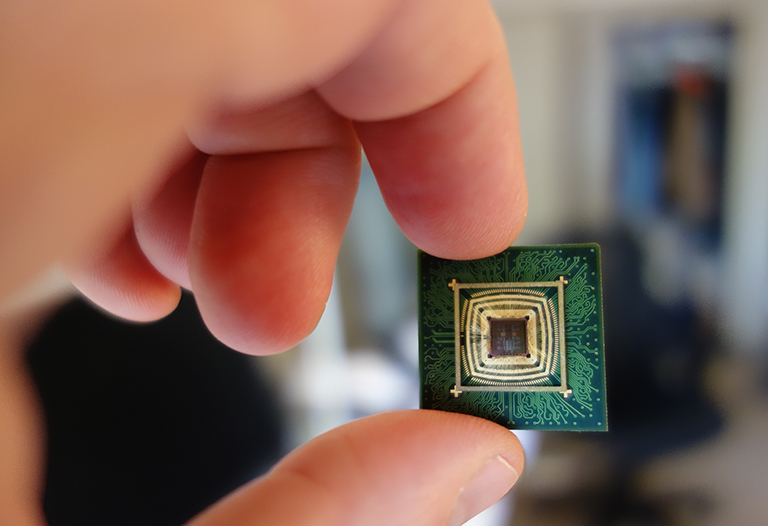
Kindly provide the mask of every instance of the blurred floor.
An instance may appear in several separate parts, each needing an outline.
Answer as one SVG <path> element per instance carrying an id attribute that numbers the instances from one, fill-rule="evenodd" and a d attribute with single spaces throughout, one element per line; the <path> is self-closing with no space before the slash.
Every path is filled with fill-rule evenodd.
<path id="1" fill-rule="evenodd" d="M 665 496 L 684 493 L 706 495 L 712 502 L 711 508 L 704 516 L 694 517 L 682 516 L 677 525 L 697 524 L 703 526 L 720 526 L 765 524 L 768 519 L 768 499 L 766 495 L 766 476 L 768 472 L 768 401 L 759 368 L 748 362 L 734 362 L 723 359 L 709 367 L 709 379 L 713 395 L 727 417 L 727 425 L 719 437 L 700 446 L 652 463 L 645 469 L 638 483 L 640 493 L 654 499 L 661 499 Z"/>
<path id="2" fill-rule="evenodd" d="M 515 526 L 539 524 L 576 526 L 580 525 L 719 526 L 764 524 L 768 515 L 765 483 L 768 464 L 766 445 L 768 434 L 768 397 L 765 391 L 763 368 L 749 361 L 719 358 L 708 367 L 708 390 L 727 419 L 725 427 L 717 436 L 693 447 L 660 457 L 639 469 L 631 481 L 629 496 L 619 516 L 605 514 L 616 503 L 611 501 L 614 481 L 608 453 L 595 435 L 546 435 L 538 461 L 521 481 L 516 490 L 515 514 L 512 521 Z"/>

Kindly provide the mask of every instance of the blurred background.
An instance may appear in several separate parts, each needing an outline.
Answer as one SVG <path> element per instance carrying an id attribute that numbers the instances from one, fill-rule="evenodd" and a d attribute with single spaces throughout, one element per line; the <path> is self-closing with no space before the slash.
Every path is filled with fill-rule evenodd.
<path id="1" fill-rule="evenodd" d="M 596 241 L 602 245 L 610 433 L 519 433 L 529 455 L 525 474 L 511 495 L 471 522 L 475 526 L 530 525 L 723 525 L 764 523 L 768 514 L 768 241 L 768 2 L 728 0 L 495 0 L 517 84 L 524 154 L 530 193 L 530 214 L 518 245 Z M 252 359 L 227 350 L 208 336 L 188 295 L 176 313 L 161 322 L 141 326 L 118 323 L 76 299 L 54 271 L 26 300 L 38 303 L 58 290 L 57 305 L 43 329 L 30 342 L 29 359 L 49 421 L 49 464 L 44 505 L 51 524 L 179 524 L 247 479 L 264 472 L 281 455 L 314 436 L 354 418 L 394 408 L 416 408 L 418 403 L 416 251 L 390 219 L 367 164 L 326 312 L 317 330 L 301 346 L 276 357 Z"/>

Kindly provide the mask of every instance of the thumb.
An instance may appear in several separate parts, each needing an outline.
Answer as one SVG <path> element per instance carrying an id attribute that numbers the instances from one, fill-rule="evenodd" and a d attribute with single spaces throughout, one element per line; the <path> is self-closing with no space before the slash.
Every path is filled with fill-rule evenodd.
<path id="1" fill-rule="evenodd" d="M 270 473 L 237 491 L 196 518 L 187 526 L 240 525 L 377 525 L 440 526 L 461 524 L 494 503 L 512 487 L 523 467 L 523 451 L 517 439 L 511 432 L 490 422 L 469 416 L 435 411 L 400 411 L 382 414 L 359 420 L 333 430 L 311 441 L 285 458 Z"/>

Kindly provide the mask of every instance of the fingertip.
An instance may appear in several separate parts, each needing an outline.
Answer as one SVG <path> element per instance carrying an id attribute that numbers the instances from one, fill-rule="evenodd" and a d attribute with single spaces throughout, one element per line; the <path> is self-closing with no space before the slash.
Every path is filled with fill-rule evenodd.
<path id="1" fill-rule="evenodd" d="M 276 353 L 294 346 L 312 332 L 321 317 L 330 293 L 338 251 L 351 211 L 359 175 L 359 148 L 328 148 L 249 155 L 212 157 L 202 181 L 190 238 L 190 277 L 201 314 L 212 333 L 228 346 L 249 354 L 262 355 Z"/>
<path id="2" fill-rule="evenodd" d="M 261 356 L 279 353 L 296 346 L 313 331 L 323 314 L 332 284 L 334 256 L 314 253 L 315 266 L 305 259 L 306 254 L 297 253 L 281 243 L 277 246 L 261 244 L 255 246 L 246 242 L 259 220 L 237 215 L 232 223 L 239 225 L 227 234 L 212 235 L 193 231 L 193 238 L 201 241 L 192 243 L 191 264 L 191 278 L 199 311 L 207 327 L 215 337 L 230 348 L 250 355 Z M 265 224 L 267 234 L 257 236 L 263 239 L 270 237 L 276 240 L 295 241 L 291 236 L 282 237 L 283 231 L 276 222 Z M 205 205 L 199 217 L 202 223 L 208 215 Z"/>
<path id="3" fill-rule="evenodd" d="M 151 197 L 137 200 L 133 203 L 133 212 L 135 231 L 138 243 L 146 257 L 161 275 L 191 291 L 188 263 L 188 255 L 189 239 L 197 191 L 208 156 L 194 150 L 188 157 L 175 168 Z"/>
<path id="4" fill-rule="evenodd" d="M 275 471 L 298 473 L 331 488 L 342 497 L 358 502 L 361 515 L 347 514 L 347 522 L 355 524 L 396 524 L 447 523 L 457 508 L 457 501 L 466 494 L 470 498 L 461 505 L 465 514 L 471 516 L 481 511 L 503 496 L 517 479 L 524 467 L 524 454 L 519 441 L 513 433 L 492 422 L 471 416 L 439 411 L 414 410 L 387 412 L 353 422 L 320 436 L 279 463 Z M 502 469 L 482 471 L 490 461 L 499 464 Z M 391 522 L 380 521 L 386 515 Z"/>
<path id="5" fill-rule="evenodd" d="M 465 486 L 461 488 L 450 522 L 450 526 L 458 526 L 463 524 L 468 520 L 491 506 L 507 493 L 519 478 L 519 473 L 503 455 L 498 455 L 487 461 Z"/>
<path id="6" fill-rule="evenodd" d="M 181 298 L 181 288 L 163 276 L 152 266 L 141 251 L 131 225 L 111 249 L 88 262 L 76 264 L 65 264 L 65 271 L 75 287 L 96 305 L 117 316 L 131 321 L 144 322 L 154 321 L 166 316 L 175 310 Z"/>
<path id="7" fill-rule="evenodd" d="M 257 516 L 260 524 L 364 524 L 368 526 L 399 524 L 448 524 L 450 520 L 462 522 L 491 504 L 507 491 L 523 468 L 523 453 L 519 441 L 511 432 L 491 422 L 470 416 L 436 411 L 417 410 L 389 412 L 358 420 L 330 431 L 299 448 L 275 466 L 269 474 L 208 510 L 192 523 L 196 526 L 219 524 L 249 525 Z"/>
<path id="8" fill-rule="evenodd" d="M 489 63 L 464 87 L 445 101 L 412 115 L 388 121 L 355 123 L 356 129 L 365 149 L 386 203 L 395 220 L 408 238 L 426 252 L 448 259 L 475 259 L 498 253 L 508 247 L 522 230 L 527 212 L 527 193 L 514 86 L 504 56 L 499 56 Z"/>
<path id="9" fill-rule="evenodd" d="M 488 257 L 499 253 L 511 246 L 521 233 L 527 216 L 527 195 L 523 181 L 513 195 L 509 195 L 507 199 L 500 199 L 495 203 L 486 203 L 491 206 L 478 205 L 467 202 L 464 208 L 455 212 L 455 217 L 446 221 L 442 229 L 437 230 L 415 226 L 407 227 L 409 240 L 429 254 L 445 259 L 466 260 Z"/>
<path id="10" fill-rule="evenodd" d="M 181 288 L 171 282 L 167 282 L 167 286 L 157 287 L 128 290 L 122 287 L 103 286 L 98 277 L 90 281 L 87 277 L 83 279 L 74 279 L 73 284 L 82 294 L 96 305 L 111 314 L 129 321 L 140 322 L 152 322 L 164 318 L 173 312 L 179 304 L 181 297 Z"/>
<path id="11" fill-rule="evenodd" d="M 405 417 L 406 424 L 410 418 L 416 418 L 425 423 L 432 432 L 444 434 L 449 431 L 459 443 L 467 442 L 475 444 L 477 448 L 476 453 L 487 460 L 493 458 L 497 455 L 501 455 L 519 475 L 523 472 L 525 460 L 524 450 L 518 437 L 508 429 L 486 419 L 462 414 L 443 411 L 421 409 L 417 411 L 395 411 L 388 414 Z"/>
<path id="12" fill-rule="evenodd" d="M 310 335 L 317 325 L 324 311 L 330 288 L 318 283 L 311 286 L 312 297 L 297 301 L 285 297 L 281 299 L 271 299 L 268 305 L 263 304 L 257 299 L 249 298 L 240 292 L 227 292 L 221 278 L 217 278 L 215 283 L 209 285 L 200 278 L 193 281 L 198 299 L 198 308 L 206 326 L 213 336 L 229 347 L 240 352 L 255 356 L 265 356 L 279 353 L 294 347 Z"/>

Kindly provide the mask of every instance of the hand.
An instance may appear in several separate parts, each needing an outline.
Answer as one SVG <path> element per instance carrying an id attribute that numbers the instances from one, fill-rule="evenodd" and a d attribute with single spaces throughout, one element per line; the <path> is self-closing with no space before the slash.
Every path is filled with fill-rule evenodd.
<path id="1" fill-rule="evenodd" d="M 334 264 L 355 193 L 362 142 L 392 215 L 409 238 L 424 250 L 447 258 L 476 258 L 496 253 L 510 244 L 523 226 L 526 202 L 514 91 L 500 30 L 487 4 L 454 0 L 393 1 L 261 2 L 230 0 L 219 2 L 75 2 L 47 5 L 12 0 L 0 6 L 0 254 L 0 298 L 7 297 L 56 260 L 64 259 L 77 286 L 96 302 L 120 316 L 147 321 L 171 312 L 179 298 L 179 285 L 193 289 L 208 328 L 225 343 L 244 352 L 263 355 L 293 346 L 309 333 L 319 319 L 330 288 Z M 504 494 L 522 469 L 522 453 L 514 436 L 496 425 L 466 416 L 421 411 L 380 415 L 341 427 L 293 453 L 266 476 L 198 518 L 197 524 L 438 524 L 468 518 Z M 9 328 L 0 344 L 0 524 L 39 524 L 39 429 L 32 400 Z M 488 475 L 475 484 L 466 485 L 476 473 Z M 289 305 L 293 316 L 281 316 Z"/>

